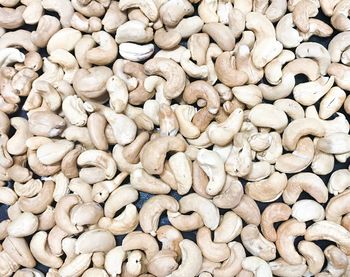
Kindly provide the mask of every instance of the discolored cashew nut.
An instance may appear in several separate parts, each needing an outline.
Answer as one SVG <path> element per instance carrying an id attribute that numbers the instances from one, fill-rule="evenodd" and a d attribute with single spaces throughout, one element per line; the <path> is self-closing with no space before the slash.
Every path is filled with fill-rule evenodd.
<path id="1" fill-rule="evenodd" d="M 241 232 L 241 236 L 242 242 L 244 246 L 249 252 L 255 256 L 259 257 L 264 260 L 267 261 L 273 260 L 276 256 L 276 249 L 275 244 L 265 239 L 261 234 L 258 229 L 256 225 L 249 224 L 243 228 Z"/>

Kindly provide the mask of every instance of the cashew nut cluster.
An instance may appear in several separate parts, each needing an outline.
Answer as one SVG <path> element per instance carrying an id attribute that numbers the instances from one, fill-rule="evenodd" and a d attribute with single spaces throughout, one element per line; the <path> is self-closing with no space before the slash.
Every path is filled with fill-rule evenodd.
<path id="1" fill-rule="evenodd" d="M 350 0 L 0 0 L 0 277 L 244 277 L 295 277 L 308 276 L 350 277 Z"/>

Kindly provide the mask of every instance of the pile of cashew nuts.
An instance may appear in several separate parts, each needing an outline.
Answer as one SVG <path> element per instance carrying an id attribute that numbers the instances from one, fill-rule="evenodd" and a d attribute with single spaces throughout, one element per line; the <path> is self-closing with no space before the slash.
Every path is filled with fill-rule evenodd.
<path id="1" fill-rule="evenodd" d="M 0 210 L 8 215 L 0 220 L 0 277 L 137 277 L 270 277 L 274 276 L 291 277 L 311 276 L 330 277 L 350 277 L 350 137 L 349 133 L 350 95 L 350 0 L 19 0 L 0 0 Z"/>

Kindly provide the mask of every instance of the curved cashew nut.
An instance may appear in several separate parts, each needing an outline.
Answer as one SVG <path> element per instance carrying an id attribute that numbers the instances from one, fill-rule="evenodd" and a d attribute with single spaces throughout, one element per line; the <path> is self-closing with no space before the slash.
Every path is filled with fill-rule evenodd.
<path id="1" fill-rule="evenodd" d="M 279 156 L 276 161 L 275 168 L 280 171 L 286 173 L 294 173 L 299 172 L 303 170 L 309 166 L 313 160 L 315 153 L 314 144 L 309 137 L 302 137 L 297 143 L 295 150 L 291 153 L 284 154 Z"/>
<path id="2" fill-rule="evenodd" d="M 12 126 L 16 129 L 16 133 L 7 141 L 7 151 L 12 155 L 19 155 L 23 154 L 27 151 L 27 147 L 25 143 L 26 140 L 32 136 L 31 130 L 27 120 L 23 118 L 17 117 L 13 117 L 10 121 Z"/>
<path id="3" fill-rule="evenodd" d="M 293 276 L 302 276 L 302 275 L 307 273 L 308 266 L 304 263 L 296 265 L 292 265 L 288 263 L 283 259 L 279 258 L 269 263 L 269 265 L 273 274 L 280 276 L 290 275 Z"/>
<path id="4" fill-rule="evenodd" d="M 7 230 L 9 236 L 18 237 L 25 237 L 30 235 L 34 233 L 38 228 L 39 220 L 38 222 L 38 217 L 34 215 L 31 213 L 26 212 L 21 214 L 16 218 L 17 219 L 12 220 L 10 224 L 8 225 Z"/>
<path id="5" fill-rule="evenodd" d="M 275 200 L 280 197 L 284 190 L 287 185 L 287 179 L 286 175 L 282 173 L 274 172 L 269 178 L 259 181 L 251 183 L 252 182 L 248 182 L 245 187 L 246 194 L 253 198 L 254 200 L 262 202 L 271 202 Z"/>
<path id="6" fill-rule="evenodd" d="M 321 178 L 312 173 L 305 172 L 294 175 L 288 180 L 286 189 L 283 193 L 283 198 L 284 202 L 288 204 L 292 204 L 296 202 L 298 198 L 302 191 L 304 191 L 308 193 L 320 203 L 325 203 L 328 199 L 328 192 L 327 188 Z"/>
<path id="7" fill-rule="evenodd" d="M 55 185 L 53 181 L 45 181 L 43 186 L 39 193 L 35 196 L 33 197 L 29 197 L 21 196 L 18 201 L 20 209 L 24 212 L 30 212 L 35 214 L 39 214 L 45 211 L 48 205 L 50 205 L 53 200 L 53 196 Z"/>
<path id="8" fill-rule="evenodd" d="M 184 215 L 180 213 L 176 212 L 176 213 L 167 212 L 168 219 L 171 224 L 178 230 L 186 232 L 187 231 L 193 231 L 198 229 L 204 226 L 204 224 L 202 218 L 198 213 L 194 212 L 189 215 Z"/>
<path id="9" fill-rule="evenodd" d="M 230 52 L 221 52 L 214 56 L 217 58 L 215 62 L 215 66 L 213 74 L 224 84 L 229 87 L 234 87 L 243 85 L 248 81 L 249 77 L 247 73 L 242 70 L 238 70 L 238 66 L 234 56 L 232 56 Z M 210 46 L 206 55 L 210 54 Z M 208 63 L 207 61 L 207 66 L 209 66 Z M 212 52 L 216 49 L 213 49 Z M 210 77 L 210 71 L 209 74 Z M 210 61 L 211 63 L 211 58 Z M 216 82 L 216 77 L 215 80 Z"/>
<path id="10" fill-rule="evenodd" d="M 244 246 L 252 255 L 257 256 L 262 259 L 266 261 L 269 261 L 275 259 L 276 255 L 276 249 L 275 244 L 265 239 L 259 231 L 258 227 L 254 225 L 250 224 L 249 224 L 242 229 L 241 234 L 241 239 Z"/>
<path id="11" fill-rule="evenodd" d="M 122 246 L 124 251 L 128 251 L 132 250 L 139 249 L 145 252 L 147 260 L 149 261 L 159 252 L 159 248 L 156 239 L 150 235 L 142 232 L 140 231 L 133 231 L 135 232 L 128 233 L 124 239 L 123 238 Z"/>
<path id="12" fill-rule="evenodd" d="M 62 109 L 65 115 L 68 119 L 71 124 L 81 127 L 86 125 L 87 119 L 88 118 L 85 110 L 83 106 L 83 101 L 78 96 L 74 95 L 70 95 L 70 96 L 65 97 L 62 103 Z"/>
<path id="13" fill-rule="evenodd" d="M 347 49 L 350 43 L 350 31 L 346 31 L 348 32 L 342 32 L 336 35 L 330 42 L 328 46 L 328 51 L 330 55 L 332 63 L 333 62 L 340 62 L 342 53 Z"/>
<path id="14" fill-rule="evenodd" d="M 84 230 L 82 226 L 78 226 L 74 224 L 73 223 L 70 218 L 70 212 L 72 208 L 76 205 L 81 203 L 81 200 L 79 196 L 75 195 L 65 195 L 58 201 L 55 210 L 55 218 L 57 226 L 68 234 L 75 234 L 79 233 Z"/>
<path id="15" fill-rule="evenodd" d="M 134 231 L 139 223 L 139 215 L 136 206 L 132 204 L 127 204 L 129 205 L 126 205 L 124 210 L 121 214 L 116 217 L 112 219 L 108 217 L 103 217 L 99 220 L 98 224 L 101 228 L 109 230 L 113 235 L 122 235 Z"/>
<path id="16" fill-rule="evenodd" d="M 278 251 L 281 256 L 287 263 L 292 264 L 299 264 L 303 263 L 304 259 L 296 250 L 294 246 L 294 241 L 297 236 L 301 236 L 305 234 L 306 230 L 306 224 L 302 222 L 299 222 L 295 219 L 291 219 L 284 222 L 278 227 L 277 231 L 277 235 L 276 246 Z"/>
<path id="17" fill-rule="evenodd" d="M 228 144 L 233 138 L 236 133 L 238 133 L 239 129 L 240 129 L 243 122 L 243 110 L 239 108 L 235 110 L 234 110 L 226 120 L 221 123 L 218 123 L 214 122 L 209 125 L 207 129 L 208 136 L 211 142 L 215 144 L 215 145 L 224 146 Z"/>
<path id="18" fill-rule="evenodd" d="M 70 1 L 68 0 L 64 0 L 57 3 L 55 1 L 49 0 L 43 0 L 42 3 L 43 8 L 49 11 L 56 11 L 59 15 L 60 17 L 60 21 L 63 27 L 69 27 L 70 25 L 71 19 L 74 13 L 74 9 Z"/>
<path id="19" fill-rule="evenodd" d="M 119 45 L 119 52 L 121 56 L 125 59 L 135 62 L 139 62 L 143 61 L 147 59 L 153 54 L 154 50 L 154 45 L 152 44 L 141 45 L 133 43 L 123 43 Z"/>
<path id="20" fill-rule="evenodd" d="M 186 213 L 192 211 L 197 212 L 202 218 L 205 225 L 211 230 L 215 230 L 219 224 L 220 217 L 218 208 L 209 200 L 195 193 L 191 193 L 183 197 L 179 200 L 180 210 L 181 213 Z"/>
<path id="21" fill-rule="evenodd" d="M 16 263 L 22 266 L 31 268 L 35 266 L 36 262 L 27 243 L 24 238 L 18 238 L 9 236 L 4 239 L 4 240 L 2 244 L 4 252 L 9 255 L 12 260 Z"/>
<path id="22" fill-rule="evenodd" d="M 168 166 L 174 177 L 176 182 L 175 186 L 178 193 L 181 195 L 188 193 L 192 186 L 192 163 L 190 159 L 186 154 L 182 152 L 178 152 L 170 157 L 168 161 Z"/>
<path id="23" fill-rule="evenodd" d="M 281 82 L 282 74 L 283 76 L 282 70 L 282 66 L 288 62 L 293 61 L 291 60 L 295 59 L 295 55 L 292 51 L 288 50 L 282 50 L 282 51 L 277 57 L 267 64 L 264 70 L 265 72 L 265 76 L 269 83 L 275 85 L 279 84 Z"/>
<path id="24" fill-rule="evenodd" d="M 225 183 L 226 175 L 223 161 L 220 157 L 216 152 L 205 149 L 200 149 L 197 155 L 198 166 L 199 165 L 209 178 L 209 181 L 206 188 L 206 192 L 210 195 L 217 195 L 222 189 Z"/>
<path id="25" fill-rule="evenodd" d="M 203 256 L 207 259 L 213 262 L 221 262 L 229 258 L 230 254 L 230 250 L 226 243 L 223 243 L 213 242 L 211 238 L 211 233 L 210 229 L 206 227 L 201 227 L 203 228 L 198 229 L 196 236 L 197 245 L 201 250 Z"/>
<path id="26" fill-rule="evenodd" d="M 246 27 L 254 32 L 256 39 L 254 47 L 252 51 L 252 61 L 256 67 L 261 68 L 265 66 L 269 62 L 279 55 L 283 48 L 283 44 L 276 40 L 276 35 L 275 30 L 271 22 L 265 16 L 260 13 L 255 12 L 251 12 L 246 15 Z"/>
<path id="27" fill-rule="evenodd" d="M 326 48 L 320 44 L 312 42 L 307 42 L 300 44 L 296 49 L 296 56 L 299 58 L 311 58 L 315 59 L 318 63 L 320 72 L 323 75 L 325 75 L 329 66 L 331 63 L 331 59 L 330 54 Z"/>
<path id="28" fill-rule="evenodd" d="M 169 276 L 170 277 L 180 277 L 184 276 L 189 277 L 193 277 L 197 275 L 200 270 L 202 264 L 202 260 L 203 260 L 201 251 L 199 247 L 193 242 L 187 239 L 182 240 L 179 245 L 181 250 L 182 261 L 177 270 L 173 271 Z"/>
<path id="29" fill-rule="evenodd" d="M 228 243 L 228 247 L 230 248 L 230 257 L 225 261 L 222 264 L 219 268 L 215 268 L 213 272 L 213 275 L 219 277 L 232 276 L 236 276 L 242 268 L 241 264 L 244 259 L 246 255 L 245 251 L 241 243 L 233 241 Z"/>
<path id="30" fill-rule="evenodd" d="M 339 224 L 341 223 L 342 216 L 350 212 L 349 210 L 348 212 L 348 205 L 346 204 L 348 201 L 349 196 L 350 198 L 350 192 L 349 190 L 345 190 L 345 191 L 331 198 L 327 205 L 326 210 L 326 218 L 327 220 L 335 222 Z"/>
<path id="31" fill-rule="evenodd" d="M 308 272 L 315 275 L 321 271 L 324 263 L 325 258 L 322 249 L 317 245 L 315 243 L 303 240 L 303 241 L 299 242 L 298 245 L 298 249 L 299 251 L 305 259 L 308 266 Z"/>
<path id="32" fill-rule="evenodd" d="M 17 49 L 15 48 L 5 48 L 0 50 L 0 67 L 5 67 L 10 64 L 16 63 L 17 62 L 21 63 L 25 61 L 25 55 Z"/>
<path id="33" fill-rule="evenodd" d="M 144 0 L 146 1 L 140 0 L 121 0 L 119 3 L 119 7 L 121 11 L 123 11 L 132 8 L 138 8 L 152 21 L 156 21 L 158 17 L 158 9 L 154 1 L 152 0 Z"/>
<path id="34" fill-rule="evenodd" d="M 106 179 L 110 180 L 115 176 L 117 169 L 117 165 L 111 155 L 110 155 L 106 152 L 99 150 L 86 150 L 80 154 L 77 160 L 77 163 L 79 166 L 83 166 L 87 165 L 94 166 L 98 167 L 104 170 L 105 172 Z"/>
<path id="35" fill-rule="evenodd" d="M 75 250 L 76 254 L 87 254 L 95 252 L 104 252 L 106 253 L 117 245 L 114 237 L 112 233 L 106 230 L 100 229 L 93 229 L 95 230 L 90 230 L 85 232 L 80 235 L 76 241 L 75 246 Z"/>
<path id="36" fill-rule="evenodd" d="M 37 156 L 40 162 L 45 165 L 52 165 L 62 160 L 64 156 L 74 148 L 74 143 L 70 141 L 66 140 L 62 139 L 64 140 L 59 140 L 54 142 L 42 144 L 37 150 Z M 55 152 L 52 152 L 52 149 L 55 149 Z"/>
<path id="37" fill-rule="evenodd" d="M 258 257 L 246 257 L 242 262 L 242 268 L 249 271 L 253 272 L 255 277 L 271 277 L 273 276 L 269 265 L 267 262 L 262 259 Z"/>
<path id="38" fill-rule="evenodd" d="M 9 47 L 19 47 L 23 48 L 29 52 L 30 51 L 37 51 L 38 47 L 32 43 L 31 38 L 31 32 L 24 30 L 20 30 L 9 32 L 7 32 L 0 37 L 0 49 L 8 48 Z"/>
<path id="39" fill-rule="evenodd" d="M 349 180 L 350 176 L 350 171 L 347 169 L 340 169 L 333 172 L 328 182 L 328 189 L 331 194 L 338 195 L 338 194 L 343 192 L 344 190 L 350 186 Z"/>
<path id="40" fill-rule="evenodd" d="M 132 186 L 133 187 L 138 190 L 149 193 L 154 194 L 166 194 L 170 192 L 171 188 L 168 184 L 157 178 L 149 174 L 144 170 L 142 168 L 138 168 L 131 172 L 130 177 L 130 182 Z"/>
<path id="41" fill-rule="evenodd" d="M 46 245 L 47 241 L 48 234 L 44 231 L 38 231 L 32 238 L 30 244 L 30 249 L 33 255 L 37 261 L 46 266 L 53 268 L 60 268 L 63 262 L 62 259 L 53 255 Z"/>
<path id="42" fill-rule="evenodd" d="M 293 205 L 292 210 L 292 216 L 300 222 L 305 222 L 310 220 L 317 221 L 323 220 L 325 216 L 325 213 L 324 209 L 320 204 L 313 200 L 309 199 L 305 199 L 298 201 Z"/>
<path id="43" fill-rule="evenodd" d="M 123 185 L 114 190 L 110 195 L 105 203 L 104 208 L 104 214 L 106 217 L 113 218 L 116 212 L 125 206 L 136 201 L 138 198 L 138 192 L 130 185 Z"/>
<path id="44" fill-rule="evenodd" d="M 145 144 L 141 153 L 140 159 L 143 167 L 147 173 L 152 174 L 162 174 L 164 166 L 164 162 L 167 152 L 171 151 L 184 152 L 186 148 L 186 144 L 181 138 L 177 137 L 160 137 L 150 141 Z"/>
<path id="45" fill-rule="evenodd" d="M 340 132 L 336 133 L 328 134 L 324 137 L 319 139 L 317 143 L 317 148 L 322 151 L 329 154 L 341 154 L 346 153 L 350 151 L 350 135 L 349 135 L 345 133 Z"/>
<path id="46" fill-rule="evenodd" d="M 91 49 L 86 52 L 86 59 L 88 63 L 99 65 L 105 65 L 110 63 L 114 61 L 117 56 L 118 52 L 118 47 L 115 41 L 112 36 L 108 33 L 104 31 L 100 31 L 92 34 L 92 37 L 100 46 Z"/>
<path id="47" fill-rule="evenodd" d="M 319 240 L 329 240 L 334 242 L 338 244 L 343 251 L 348 255 L 350 252 L 350 232 L 340 225 L 334 222 L 330 221 L 323 220 L 315 223 L 308 227 L 304 236 L 306 240 L 310 241 Z"/>
<path id="48" fill-rule="evenodd" d="M 167 58 L 154 58 L 147 61 L 144 65 L 144 69 L 146 74 L 151 75 L 153 74 L 158 75 L 166 79 L 167 81 L 164 86 L 164 94 L 168 99 L 172 99 L 178 97 L 183 91 L 185 87 L 186 75 L 182 68 L 178 64 L 172 60 Z"/>
<path id="49" fill-rule="evenodd" d="M 301 137 L 308 135 L 313 135 L 319 137 L 320 137 L 324 136 L 325 132 L 325 130 L 321 123 L 317 120 L 312 118 L 304 118 L 302 119 L 297 119 L 293 121 L 288 125 L 284 131 L 282 138 L 282 143 L 284 147 L 288 150 L 294 150 L 296 147 L 297 143 Z"/>
<path id="50" fill-rule="evenodd" d="M 288 124 L 288 120 L 287 116 L 284 111 L 280 110 L 275 106 L 270 104 L 261 103 L 253 107 L 249 113 L 248 119 L 256 126 L 259 127 L 267 127 L 275 129 L 278 131 L 280 131 L 286 128 Z"/>
<path id="51" fill-rule="evenodd" d="M 122 272 L 122 264 L 126 258 L 126 253 L 122 248 L 122 246 L 117 246 L 106 253 L 105 258 L 104 264 L 106 271 L 113 277 L 115 277 Z"/>
<path id="52" fill-rule="evenodd" d="M 157 195 L 152 197 L 145 202 L 140 210 L 140 225 L 142 229 L 145 233 L 149 233 L 155 237 L 158 227 L 159 219 L 161 214 L 166 210 L 171 212 L 175 212 L 179 209 L 179 205 L 177 201 L 173 197 L 166 195 Z"/>
<path id="53" fill-rule="evenodd" d="M 269 240 L 273 242 L 277 241 L 277 234 L 273 224 L 276 222 L 283 221 L 287 220 L 290 216 L 292 212 L 291 208 L 287 205 L 283 203 L 273 203 L 264 209 L 264 210 L 261 217 L 261 230 L 264 236 Z"/>
<path id="54" fill-rule="evenodd" d="M 92 254 L 82 254 L 75 256 L 67 263 L 63 264 L 63 266 L 59 269 L 58 274 L 59 272 L 59 276 L 78 276 L 82 275 L 84 271 L 88 268 L 91 262 L 91 258 Z"/>

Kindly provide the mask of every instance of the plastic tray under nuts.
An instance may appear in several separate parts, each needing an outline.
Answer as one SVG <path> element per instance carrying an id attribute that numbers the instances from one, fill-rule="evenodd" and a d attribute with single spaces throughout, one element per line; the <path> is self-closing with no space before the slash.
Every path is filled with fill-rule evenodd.
<path id="1" fill-rule="evenodd" d="M 334 29 L 334 33 L 331 37 L 323 38 L 313 36 L 307 41 L 312 42 L 316 42 L 321 44 L 327 48 L 330 41 L 338 32 Z M 139 191 L 139 198 L 136 204 L 137 208 L 140 209 L 145 201 L 153 195 Z M 0 222 L 8 218 L 7 211 L 8 205 L 0 205 Z M 333 171 L 335 171 L 339 169 L 348 168 L 350 160 L 348 159 L 346 163 L 340 163 L 336 161 Z M 191 232 L 182 232 L 183 237 L 195 241 L 196 239 L 196 231 Z M 316 241 L 314 242 L 324 250 L 327 246 L 334 243 L 327 241 Z M 170 224 L 165 213 L 163 213 L 160 218 L 160 226 Z M 317 18 L 330 25 L 329 19 L 324 15 L 320 9 Z M 261 212 L 271 203 L 264 203 L 256 201 Z M 12 115 L 12 117 L 17 116 L 27 118 L 26 113 L 20 110 Z M 36 268 L 45 273 L 47 272 L 48 268 L 40 264 L 37 264 Z M 296 84 L 307 81 L 303 76 L 296 76 Z M 327 184 L 331 174 L 318 176 Z M 120 245 L 125 235 L 116 236 L 117 245 Z M 299 198 L 300 199 L 312 199 L 309 195 L 303 192 Z M 169 194 L 178 200 L 182 197 L 174 191 Z M 339 112 L 344 114 L 350 123 L 350 117 L 342 108 Z M 43 49 L 41 49 L 40 54 L 44 57 L 48 56 L 47 52 Z M 298 236 L 295 241 L 296 246 L 303 238 Z M 31 31 L 34 29 L 25 24 L 24 29 Z M 220 209 L 220 214 L 224 214 L 228 210 Z M 240 180 L 244 188 L 246 182 L 245 180 L 240 179 Z M 273 202 L 283 202 L 282 197 L 281 197 Z M 12 182 L 8 182 L 7 184 L 8 188 L 13 186 Z M 308 168 L 302 172 L 312 172 L 310 168 Z M 57 16 L 55 13 L 46 12 L 46 14 Z M 182 41 L 180 45 L 186 46 L 186 41 Z M 12 128 L 10 131 L 10 136 L 15 132 Z M 311 226 L 312 222 L 306 222 L 307 226 Z M 128 178 L 122 183 L 128 183 Z M 240 236 L 234 240 L 240 241 Z M 267 83 L 264 79 L 260 83 Z M 327 203 L 322 204 L 325 209 Z M 136 230 L 141 230 L 139 225 Z M 157 47 L 155 53 L 160 50 Z M 287 174 L 288 178 L 293 174 Z M 263 100 L 268 104 L 270 101 Z M 316 107 L 318 108 L 318 103 L 316 103 Z M 330 193 L 329 198 L 333 196 Z M 119 54 L 117 58 L 121 58 Z M 275 224 L 276 228 L 279 224 Z M 30 240 L 31 236 L 27 239 Z M 248 252 L 247 255 L 251 255 Z M 23 100 L 21 104 L 25 101 Z"/>

